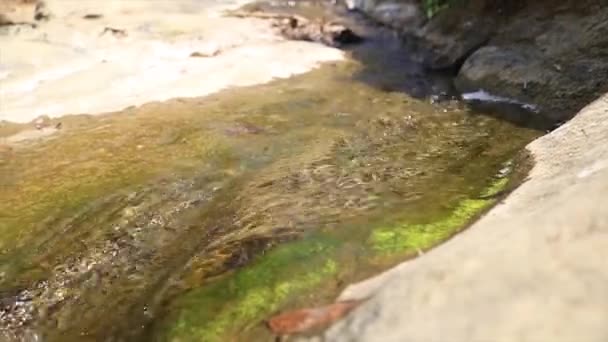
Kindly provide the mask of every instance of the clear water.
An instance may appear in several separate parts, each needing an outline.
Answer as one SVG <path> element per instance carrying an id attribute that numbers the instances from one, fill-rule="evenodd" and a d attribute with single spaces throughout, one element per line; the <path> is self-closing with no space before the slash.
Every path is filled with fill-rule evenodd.
<path id="1" fill-rule="evenodd" d="M 8 337 L 41 335 L 47 341 L 102 341 L 161 340 L 184 341 L 268 340 L 270 336 L 261 323 L 269 315 L 286 308 L 328 301 L 347 283 L 369 275 L 445 240 L 494 202 L 491 195 L 504 183 L 496 173 L 540 132 L 471 111 L 461 103 L 448 101 L 432 104 L 428 96 L 445 88 L 444 79 L 436 79 L 405 59 L 392 37 L 383 36 L 352 51 L 352 61 L 325 66 L 305 75 L 260 86 L 228 90 L 206 98 L 155 103 L 99 117 L 79 116 L 64 118 L 59 136 L 0 154 L 1 197 L 0 208 L 0 329 Z"/>

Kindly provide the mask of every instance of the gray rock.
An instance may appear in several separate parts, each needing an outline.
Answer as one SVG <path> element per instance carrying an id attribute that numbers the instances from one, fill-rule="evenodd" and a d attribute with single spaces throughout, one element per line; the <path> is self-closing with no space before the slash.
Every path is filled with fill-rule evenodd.
<path id="1" fill-rule="evenodd" d="M 413 28 L 421 26 L 426 19 L 424 14 L 420 8 L 419 4 L 413 1 L 408 2 L 406 1 L 390 1 L 386 2 L 383 2 L 372 8 L 367 12 L 369 16 L 378 22 L 390 27 L 399 29 L 404 28 Z"/>
<path id="2" fill-rule="evenodd" d="M 560 74 L 551 65 L 536 49 L 521 47 L 516 48 L 510 47 L 487 46 L 479 49 L 463 64 L 455 81 L 456 88 L 462 93 L 472 92 L 483 89 L 507 98 L 511 98 L 524 103 L 536 104 L 542 95 L 548 89 L 554 89 L 549 85 L 558 85 L 561 80 Z M 552 118 L 558 122 L 561 116 Z"/>
<path id="3" fill-rule="evenodd" d="M 426 55 L 423 61 L 426 66 L 431 69 L 444 69 L 456 67 L 467 57 L 477 49 L 488 42 L 493 32 L 494 26 L 491 19 L 475 16 L 469 16 L 465 14 L 459 15 L 449 12 L 442 12 L 431 20 L 421 29 L 413 32 L 413 35 L 418 42 L 419 47 L 426 51 Z M 454 14 L 456 18 L 447 18 Z"/>
<path id="4" fill-rule="evenodd" d="M 366 0 L 345 0 L 345 4 L 348 9 L 351 10 L 359 10 L 363 7 Z"/>
<path id="5" fill-rule="evenodd" d="M 501 96 L 513 98 L 519 101 L 538 105 L 548 120 L 562 122 L 568 119 L 579 110 L 581 106 L 608 90 L 608 30 L 608 7 L 588 15 L 566 15 L 551 17 L 535 18 L 525 14 L 513 20 L 498 32 L 492 39 L 489 46 L 481 48 L 468 58 L 461 68 L 455 84 L 462 93 L 482 89 Z"/>
<path id="6" fill-rule="evenodd" d="M 349 10 L 358 10 L 377 22 L 395 29 L 412 28 L 418 28 L 427 20 L 421 8 L 419 1 L 413 0 L 346 0 L 345 3 Z"/>

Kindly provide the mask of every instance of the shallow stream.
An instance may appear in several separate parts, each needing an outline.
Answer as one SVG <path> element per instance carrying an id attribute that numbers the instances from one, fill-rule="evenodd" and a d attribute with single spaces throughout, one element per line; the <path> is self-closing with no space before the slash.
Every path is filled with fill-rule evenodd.
<path id="1" fill-rule="evenodd" d="M 473 111 L 457 100 L 430 101 L 449 87 L 446 78 L 426 74 L 416 63 L 407 60 L 407 49 L 389 34 L 379 34 L 351 51 L 349 61 L 326 65 L 304 75 L 259 86 L 227 90 L 206 98 L 170 100 L 97 117 L 82 115 L 61 118 L 61 130 L 37 142 L 25 142 L 0 153 L 0 338 L 43 336 L 45 341 L 185 341 L 272 340 L 261 321 L 284 309 L 329 302 L 346 285 L 421 253 L 456 233 L 496 201 L 505 190 L 518 152 L 541 132 Z M 3 135 L 21 128 L 5 125 Z"/>

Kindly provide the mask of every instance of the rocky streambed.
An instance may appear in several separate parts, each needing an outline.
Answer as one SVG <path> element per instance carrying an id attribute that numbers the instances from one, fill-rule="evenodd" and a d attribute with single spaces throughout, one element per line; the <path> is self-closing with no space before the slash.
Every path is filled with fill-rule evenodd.
<path id="1" fill-rule="evenodd" d="M 424 66 L 406 57 L 413 54 L 392 32 L 350 16 L 349 23 L 366 41 L 345 49 L 348 60 L 328 63 L 306 74 L 262 85 L 229 89 L 207 97 L 169 100 L 98 116 L 74 115 L 41 120 L 28 124 L 2 123 L 0 230 L 0 337 L 8 340 L 81 341 L 188 341 L 269 340 L 273 338 L 262 322 L 274 313 L 303 305 L 330 302 L 345 285 L 421 253 L 455 234 L 499 199 L 508 188 L 513 171 L 523 167 L 517 155 L 540 131 L 481 113 L 450 97 L 450 78 L 425 71 Z M 327 9 L 323 3 L 302 3 L 298 15 L 320 15 Z"/>

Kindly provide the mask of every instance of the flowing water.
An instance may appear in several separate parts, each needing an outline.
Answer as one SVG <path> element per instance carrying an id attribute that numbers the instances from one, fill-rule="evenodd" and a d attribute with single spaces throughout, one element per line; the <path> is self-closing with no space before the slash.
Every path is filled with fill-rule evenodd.
<path id="1" fill-rule="evenodd" d="M 457 101 L 430 102 L 429 96 L 446 89 L 446 79 L 425 74 L 419 66 L 405 58 L 407 51 L 393 36 L 382 34 L 351 51 L 349 61 L 325 65 L 305 75 L 260 86 L 227 90 L 210 97 L 154 103 L 98 117 L 82 116 L 63 117 L 61 131 L 38 142 L 21 144 L 9 151 L 0 151 L 1 198 L 0 211 L 0 338 L 42 338 L 46 341 L 106 341 L 159 340 L 184 341 L 271 340 L 261 321 L 282 309 L 330 301 L 345 285 L 424 251 L 457 232 L 489 206 L 506 185 L 515 155 L 540 132 L 472 111 Z"/>

